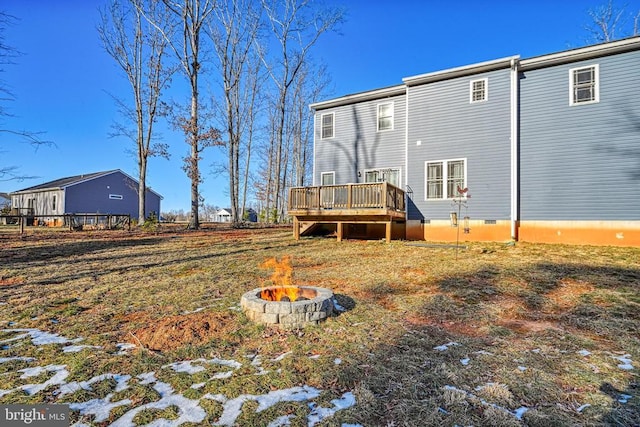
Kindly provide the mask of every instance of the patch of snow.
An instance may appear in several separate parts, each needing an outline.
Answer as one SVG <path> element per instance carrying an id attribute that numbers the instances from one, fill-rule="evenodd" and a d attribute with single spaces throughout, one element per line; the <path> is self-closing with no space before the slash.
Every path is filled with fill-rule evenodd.
<path id="1" fill-rule="evenodd" d="M 94 422 L 102 422 L 108 419 L 112 409 L 122 406 L 129 405 L 133 402 L 129 399 L 124 399 L 117 402 L 111 402 L 111 399 L 114 393 L 110 393 L 104 398 L 96 399 L 92 399 L 86 402 L 74 403 L 69 404 L 70 409 L 79 411 L 81 415 L 94 415 L 95 417 Z"/>
<path id="2" fill-rule="evenodd" d="M 26 372 L 20 378 L 26 378 L 39 375 L 45 372 L 52 372 L 55 374 L 43 383 L 23 385 L 13 390 L 22 390 L 31 395 L 35 394 L 51 386 L 65 384 L 65 379 L 71 374 L 65 369 L 67 365 L 48 365 L 44 367 L 29 368 L 24 370 L 20 370 L 19 372 Z"/>
<path id="3" fill-rule="evenodd" d="M 592 354 L 592 353 L 585 349 L 581 349 L 583 350 L 580 350 L 576 353 L 584 357 L 586 357 Z"/>
<path id="4" fill-rule="evenodd" d="M 523 366 L 519 366 L 516 368 L 522 372 L 526 371 L 527 369 L 528 368 Z"/>
<path id="5" fill-rule="evenodd" d="M 1 341 L 0 342 L 10 342 L 24 338 L 30 336 L 33 345 L 62 344 L 70 342 L 70 340 L 58 334 L 54 334 L 47 332 L 42 331 L 38 329 L 30 328 L 26 329 L 3 329 L 2 332 L 23 332 L 23 333 L 11 338 Z"/>
<path id="6" fill-rule="evenodd" d="M 233 371 L 228 371 L 226 372 L 220 372 L 215 374 L 210 377 L 210 379 L 224 379 L 229 378 L 233 375 Z"/>
<path id="7" fill-rule="evenodd" d="M 309 356 L 310 359 L 316 360 L 320 358 L 322 356 L 318 354 L 316 354 L 314 355 Z"/>
<path id="8" fill-rule="evenodd" d="M 282 354 L 273 359 L 271 359 L 271 361 L 276 362 L 283 360 L 283 359 L 293 353 L 290 351 Z"/>
<path id="9" fill-rule="evenodd" d="M 629 402 L 627 401 L 633 397 L 633 396 L 626 394 L 621 394 L 619 398 L 618 397 L 618 402 L 625 404 Z"/>
<path id="10" fill-rule="evenodd" d="M 454 346 L 459 346 L 460 344 L 456 342 L 451 342 L 438 346 L 437 346 L 432 349 L 439 351 L 446 351 L 449 347 Z"/>
<path id="11" fill-rule="evenodd" d="M 195 389 L 199 389 L 203 388 L 206 384 L 207 383 L 196 383 L 190 386 L 192 387 L 189 388 Z"/>
<path id="12" fill-rule="evenodd" d="M 89 345 L 68 345 L 70 346 L 66 346 L 62 349 L 64 353 L 68 353 L 79 352 L 86 348 L 90 348 L 99 349 L 103 348 L 101 346 Z"/>
<path id="13" fill-rule="evenodd" d="M 536 353 L 536 354 L 540 353 L 541 350 L 538 348 L 531 350 L 532 353 Z"/>
<path id="14" fill-rule="evenodd" d="M 336 365 L 340 365 L 342 362 L 343 361 L 339 358 L 335 358 L 334 360 L 334 364 Z"/>
<path id="15" fill-rule="evenodd" d="M 464 359 L 460 359 L 460 363 L 464 366 L 468 366 L 470 362 L 470 358 L 462 358 Z"/>
<path id="16" fill-rule="evenodd" d="M 480 351 L 475 351 L 474 354 L 484 355 L 489 356 L 494 356 L 494 354 L 484 350 L 478 350 Z"/>
<path id="17" fill-rule="evenodd" d="M 14 357 L 6 357 L 0 358 L 0 364 L 15 360 L 22 361 L 30 362 L 35 360 L 35 358 L 31 357 L 26 357 L 16 356 Z"/>
<path id="18" fill-rule="evenodd" d="M 633 370 L 634 368 L 633 364 L 632 363 L 631 356 L 630 354 L 626 354 L 622 356 L 612 356 L 615 357 L 613 358 L 623 363 L 618 365 L 617 364 L 618 368 L 625 370 Z"/>
<path id="19" fill-rule="evenodd" d="M 217 401 L 223 404 L 223 412 L 219 419 L 214 425 L 233 426 L 241 413 L 242 407 L 245 402 L 251 400 L 258 402 L 257 413 L 265 410 L 280 402 L 297 402 L 314 399 L 319 396 L 320 390 L 314 388 L 309 386 L 303 386 L 301 387 L 295 387 L 287 389 L 272 391 L 264 395 L 241 395 L 233 399 L 228 400 L 224 396 L 208 394 L 202 397 Z"/>
<path id="20" fill-rule="evenodd" d="M 124 355 L 128 354 L 128 350 L 132 350 L 132 349 L 136 348 L 136 345 L 131 343 L 118 343 L 117 342 L 116 347 L 119 351 L 115 354 L 120 355 Z"/>
<path id="21" fill-rule="evenodd" d="M 139 382 L 139 384 L 144 385 L 152 384 L 153 383 L 157 381 L 155 376 L 155 372 L 152 372 L 154 371 L 146 373 L 140 374 L 135 378 L 138 378 Z"/>
<path id="22" fill-rule="evenodd" d="M 92 385 L 108 379 L 112 379 L 116 381 L 116 386 L 114 390 L 116 392 L 122 391 L 128 388 L 128 382 L 132 377 L 129 375 L 124 375 L 109 373 L 95 376 L 88 380 L 78 382 L 76 381 L 64 384 L 59 388 L 58 392 L 59 396 L 63 396 L 67 394 L 73 393 L 79 390 L 92 390 Z"/>
<path id="23" fill-rule="evenodd" d="M 308 415 L 308 426 L 311 427 L 325 419 L 334 415 L 338 411 L 351 407 L 356 403 L 355 397 L 352 392 L 347 392 L 342 395 L 342 398 L 330 400 L 334 407 L 330 408 L 325 408 L 317 406 L 313 403 L 309 404 L 313 411 Z"/>
<path id="24" fill-rule="evenodd" d="M 581 412 L 585 409 L 591 406 L 591 404 L 587 404 L 589 403 L 585 404 L 584 404 L 577 408 L 576 411 L 580 413 Z"/>

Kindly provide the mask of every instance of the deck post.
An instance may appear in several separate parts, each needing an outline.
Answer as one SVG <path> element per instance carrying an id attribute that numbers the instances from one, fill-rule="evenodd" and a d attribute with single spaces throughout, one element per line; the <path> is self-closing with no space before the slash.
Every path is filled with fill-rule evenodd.
<path id="1" fill-rule="evenodd" d="M 386 242 L 388 243 L 392 242 L 391 241 L 392 220 L 390 219 L 386 224 L 386 234 L 385 232 Z"/>
<path id="2" fill-rule="evenodd" d="M 337 241 L 340 242 L 342 241 L 343 235 L 343 222 L 337 222 Z"/>
<path id="3" fill-rule="evenodd" d="M 300 238 L 300 228 L 298 219 L 295 215 L 293 218 L 293 228 L 294 238 L 295 240 L 299 240 Z"/>

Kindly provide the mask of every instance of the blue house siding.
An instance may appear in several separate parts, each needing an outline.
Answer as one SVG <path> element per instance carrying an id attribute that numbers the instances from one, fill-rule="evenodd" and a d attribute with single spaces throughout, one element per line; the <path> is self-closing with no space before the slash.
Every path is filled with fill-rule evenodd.
<path id="1" fill-rule="evenodd" d="M 405 168 L 405 147 L 406 99 L 403 94 L 351 104 L 316 110 L 315 118 L 314 169 L 314 184 L 320 185 L 322 172 L 335 172 L 335 184 L 365 182 L 365 170 L 385 168 L 400 168 L 400 183 L 404 183 Z M 392 130 L 377 131 L 377 105 L 390 102 L 394 104 L 394 125 Z M 321 139 L 321 116 L 329 113 L 334 113 L 335 134 L 333 138 Z"/>
<path id="2" fill-rule="evenodd" d="M 638 171 L 640 164 L 640 85 L 636 84 L 640 65 L 640 52 L 637 51 L 522 72 L 520 80 L 520 219 L 524 221 L 574 220 L 640 220 L 640 198 L 635 196 L 640 188 L 640 175 Z M 599 103 L 569 106 L 569 70 L 574 68 L 599 64 Z"/>
<path id="3" fill-rule="evenodd" d="M 130 214 L 137 218 L 138 210 L 137 183 L 126 175 L 118 172 L 106 175 L 66 187 L 65 206 L 65 213 L 95 213 Z M 160 197 L 147 189 L 145 204 L 147 214 L 154 210 L 158 215 L 160 211 Z"/>
<path id="4" fill-rule="evenodd" d="M 466 159 L 467 175 L 467 186 L 472 197 L 468 200 L 468 214 L 475 219 L 509 220 L 510 215 L 510 190 L 511 186 L 510 169 L 510 69 L 503 69 L 489 72 L 409 87 L 408 178 L 408 183 L 412 193 L 408 219 L 448 219 L 452 206 L 451 200 L 426 200 L 426 162 L 453 159 Z M 470 81 L 484 78 L 488 81 L 488 98 L 485 102 L 470 103 Z"/>

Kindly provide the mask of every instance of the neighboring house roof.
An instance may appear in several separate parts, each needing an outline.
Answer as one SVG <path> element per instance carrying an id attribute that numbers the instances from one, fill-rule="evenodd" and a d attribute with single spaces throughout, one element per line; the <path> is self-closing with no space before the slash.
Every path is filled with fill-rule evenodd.
<path id="1" fill-rule="evenodd" d="M 0 199 L 5 199 L 10 200 L 11 198 L 9 194 L 7 193 L 0 192 Z"/>
<path id="2" fill-rule="evenodd" d="M 126 176 L 135 182 L 139 182 L 119 169 L 115 170 L 97 172 L 62 178 L 13 192 L 10 194 L 30 193 L 42 191 L 47 191 L 55 189 L 61 189 L 89 181 L 101 177 L 115 173 L 120 173 Z M 146 188 L 161 198 L 163 197 L 149 187 Z"/>
<path id="3" fill-rule="evenodd" d="M 217 215 L 231 215 L 231 208 L 222 208 L 224 209 L 220 209 L 217 213 Z"/>

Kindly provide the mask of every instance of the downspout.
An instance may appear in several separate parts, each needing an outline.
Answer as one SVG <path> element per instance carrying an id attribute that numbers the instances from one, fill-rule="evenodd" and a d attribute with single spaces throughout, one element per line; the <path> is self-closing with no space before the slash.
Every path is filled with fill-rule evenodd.
<path id="1" fill-rule="evenodd" d="M 519 154 L 518 150 L 519 134 L 519 122 L 518 118 L 519 102 L 519 72 L 518 67 L 519 63 L 516 58 L 511 58 L 511 91 L 510 95 L 511 135 L 511 208 L 511 238 L 514 242 L 518 240 L 518 235 L 519 219 L 518 215 L 519 209 L 519 177 L 518 162 Z"/>
<path id="2" fill-rule="evenodd" d="M 408 187 L 409 164 L 408 159 L 408 148 L 409 140 L 408 142 L 409 130 L 409 87 L 407 84 L 405 92 L 405 181 L 404 185 L 405 197 L 405 222 L 408 218 Z"/>

